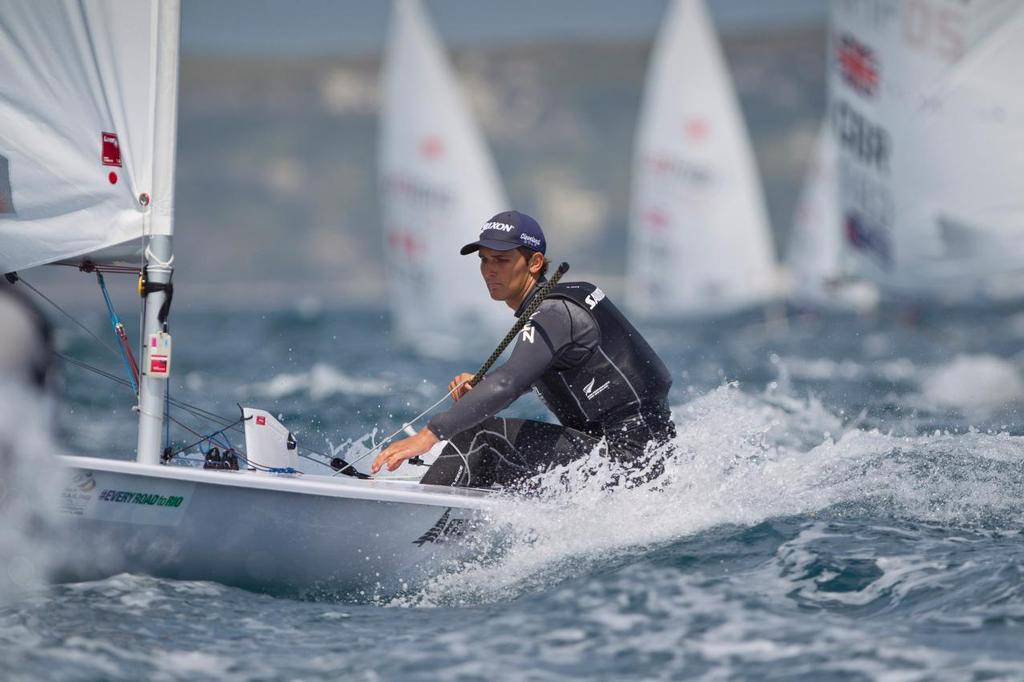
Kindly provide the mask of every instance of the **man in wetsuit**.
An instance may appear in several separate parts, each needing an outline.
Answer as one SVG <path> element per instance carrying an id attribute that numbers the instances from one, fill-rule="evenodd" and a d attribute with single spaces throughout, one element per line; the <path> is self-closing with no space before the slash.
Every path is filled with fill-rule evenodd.
<path id="1" fill-rule="evenodd" d="M 610 457 L 631 469 L 647 468 L 643 476 L 658 475 L 657 465 L 648 466 L 648 446 L 667 442 L 675 433 L 667 400 L 671 380 L 668 371 L 652 348 L 598 287 L 584 282 L 557 283 L 524 328 L 507 362 L 491 372 L 474 388 L 467 383 L 472 374 L 459 374 L 449 385 L 455 404 L 446 412 L 432 418 L 423 430 L 384 449 L 371 466 L 374 474 L 385 466 L 392 471 L 411 458 L 426 452 L 441 439 L 449 441 L 421 482 L 444 485 L 482 487 L 516 484 L 553 466 L 584 457 L 603 442 Z M 479 252 L 481 273 L 492 299 L 504 302 L 520 316 L 544 282 L 546 241 L 538 222 L 523 213 L 509 210 L 494 217 L 483 226 L 479 240 L 462 247 L 462 255 Z M 562 424 L 494 416 L 532 387 Z"/>

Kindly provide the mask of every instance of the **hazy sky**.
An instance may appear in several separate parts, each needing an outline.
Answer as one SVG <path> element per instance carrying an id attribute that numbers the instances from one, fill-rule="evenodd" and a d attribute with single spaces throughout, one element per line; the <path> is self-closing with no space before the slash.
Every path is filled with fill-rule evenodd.
<path id="1" fill-rule="evenodd" d="M 386 0 L 183 0 L 182 38 L 184 51 L 225 54 L 275 55 L 372 52 L 383 48 L 391 3 Z M 446 43 L 453 46 L 486 44 L 495 42 L 522 43 L 537 40 L 618 39 L 653 36 L 666 7 L 668 0 L 428 0 L 424 3 Z M 708 5 L 719 30 L 726 31 L 824 23 L 827 12 L 826 0 L 709 0 Z"/>

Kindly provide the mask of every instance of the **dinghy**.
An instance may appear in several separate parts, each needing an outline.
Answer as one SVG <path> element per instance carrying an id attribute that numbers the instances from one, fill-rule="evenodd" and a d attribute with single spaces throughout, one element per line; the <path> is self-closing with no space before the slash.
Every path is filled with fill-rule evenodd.
<path id="1" fill-rule="evenodd" d="M 831 14 L 829 105 L 833 134 L 838 148 L 840 203 L 850 263 L 890 294 L 903 298 L 963 301 L 1024 296 L 1024 155 L 1024 98 L 1019 83 L 1024 58 L 1024 9 L 1015 2 L 962 3 L 942 0 L 921 0 L 903 3 L 834 3 Z"/>
<path id="2" fill-rule="evenodd" d="M 322 465 L 319 474 L 302 473 L 299 444 L 270 413 L 246 407 L 235 424 L 219 421 L 205 443 L 225 446 L 208 450 L 202 468 L 181 465 L 165 439 L 166 410 L 181 403 L 167 400 L 167 380 L 173 368 L 169 315 L 172 292 L 176 119 L 180 9 L 178 0 L 46 2 L 0 3 L 0 164 L 0 272 L 12 273 L 51 263 L 74 264 L 92 273 L 139 272 L 144 322 L 138 376 L 134 372 L 135 358 L 122 325 L 118 332 L 131 384 L 137 393 L 139 430 L 135 452 L 112 444 L 110 458 L 62 456 L 68 479 L 59 508 L 69 529 L 58 574 L 64 580 L 91 579 L 126 571 L 178 579 L 209 580 L 276 593 L 382 594 L 414 586 L 447 560 L 466 554 L 468 544 L 459 540 L 472 525 L 484 522 L 496 499 L 488 492 L 432 487 L 412 481 L 359 479 Z M 244 430 L 245 446 L 236 450 L 216 434 L 234 426 Z"/>
<path id="3" fill-rule="evenodd" d="M 780 294 L 780 280 L 762 189 L 746 128 L 715 32 L 701 0 L 674 0 L 670 5 L 651 58 L 635 144 L 629 238 L 627 304 L 639 315 L 653 319 L 724 313 L 769 301 Z"/>
<path id="4" fill-rule="evenodd" d="M 400 342 L 424 355 L 450 357 L 467 350 L 467 341 L 501 338 L 511 322 L 507 309 L 490 301 L 482 284 L 476 258 L 458 258 L 459 248 L 475 239 L 482 221 L 510 207 L 492 157 L 463 97 L 441 45 L 418 0 L 397 0 L 394 5 L 392 27 L 385 63 L 378 169 L 386 250 L 389 266 L 393 328 Z M 467 336 L 466 329 L 478 332 Z"/>
<path id="5" fill-rule="evenodd" d="M 819 132 L 813 158 L 809 163 L 790 235 L 786 263 L 792 279 L 788 299 L 799 307 L 807 307 L 817 310 L 868 312 L 876 308 L 879 300 L 878 288 L 869 282 L 849 277 L 843 261 L 843 236 L 837 197 L 836 158 L 835 144 L 826 123 Z"/>

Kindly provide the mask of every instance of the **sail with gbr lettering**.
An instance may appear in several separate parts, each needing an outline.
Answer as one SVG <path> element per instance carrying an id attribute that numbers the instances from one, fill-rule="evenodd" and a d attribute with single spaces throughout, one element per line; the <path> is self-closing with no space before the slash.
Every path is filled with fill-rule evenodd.
<path id="1" fill-rule="evenodd" d="M 490 217 L 509 207 L 491 156 L 463 98 L 448 62 L 418 0 L 399 0 L 395 3 L 391 35 L 384 70 L 385 83 L 379 156 L 379 178 L 382 196 L 382 216 L 388 257 L 394 327 L 401 341 L 422 353 L 449 355 L 473 339 L 488 343 L 499 338 L 511 322 L 511 312 L 503 303 L 490 300 L 479 273 L 478 257 L 459 256 L 459 248 L 477 238 L 481 227 Z"/>
<path id="2" fill-rule="evenodd" d="M 165 22 L 174 32 L 174 41 L 158 41 L 161 5 L 156 2 L 59 1 L 5 3 L 0 16 L 0 94 L 0 273 L 61 261 L 107 263 L 130 257 L 138 265 L 142 236 L 172 234 L 174 149 L 176 136 L 176 78 L 164 82 L 154 77 L 163 49 L 176 66 L 177 55 L 176 21 Z"/>
<path id="3" fill-rule="evenodd" d="M 779 279 L 768 217 L 753 153 L 729 74 L 702 0 L 673 0 L 651 56 L 651 61 L 635 144 L 626 302 L 637 313 L 651 318 L 720 313 L 765 301 L 777 295 Z"/>
<path id="4" fill-rule="evenodd" d="M 830 115 L 839 153 L 840 204 L 850 264 L 894 294 L 916 298 L 967 299 L 1024 295 L 1024 154 L 1024 94 L 1018 84 L 1024 65 L 1024 9 L 1018 3 L 1003 1 L 964 3 L 947 0 L 911 0 L 899 3 L 834 3 L 830 31 Z"/>

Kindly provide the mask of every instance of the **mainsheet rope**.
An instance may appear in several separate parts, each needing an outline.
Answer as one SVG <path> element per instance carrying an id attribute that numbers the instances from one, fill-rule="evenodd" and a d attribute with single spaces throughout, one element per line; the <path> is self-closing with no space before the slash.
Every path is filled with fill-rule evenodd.
<path id="1" fill-rule="evenodd" d="M 509 331 L 484 363 L 471 379 L 460 383 L 449 391 L 436 402 L 369 450 L 336 471 L 333 475 L 337 476 L 349 468 L 355 470 L 353 465 L 364 459 L 379 449 L 400 433 L 404 431 L 412 435 L 411 426 L 433 410 L 456 391 L 466 384 L 474 386 L 481 381 L 487 372 L 524 327 L 561 278 L 569 269 L 568 263 L 562 261 L 549 281 L 545 282 Z"/>

